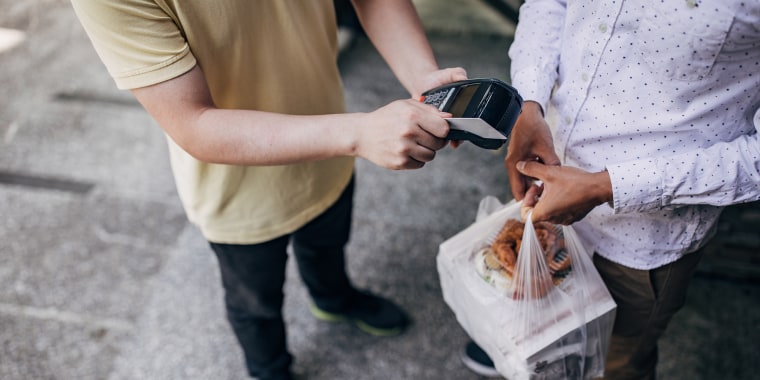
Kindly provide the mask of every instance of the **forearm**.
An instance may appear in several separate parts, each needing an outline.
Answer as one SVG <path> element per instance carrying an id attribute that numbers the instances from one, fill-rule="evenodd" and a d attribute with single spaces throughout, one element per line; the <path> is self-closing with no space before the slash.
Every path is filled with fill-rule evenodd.
<path id="1" fill-rule="evenodd" d="M 134 95 L 173 141 L 195 158 L 203 162 L 243 165 L 276 165 L 353 154 L 355 131 L 364 121 L 360 120 L 364 114 L 322 115 L 318 116 L 299 116 L 250 110 L 230 109 L 220 109 L 216 107 L 211 97 L 202 72 L 198 66 L 187 73 L 172 80 L 148 87 L 133 90 Z"/>
<path id="2" fill-rule="evenodd" d="M 607 166 L 613 185 L 616 212 L 644 212 L 664 208 L 698 204 L 725 206 L 738 203 L 760 200 L 760 140 L 756 134 L 742 136 L 730 142 L 721 142 L 707 148 L 684 152 L 674 156 L 644 158 L 634 161 Z"/>
<path id="3" fill-rule="evenodd" d="M 368 36 L 401 83 L 415 99 L 427 89 L 420 81 L 425 75 L 439 69 L 435 58 L 413 4 L 408 0 L 353 0 L 357 13 Z"/>
<path id="4" fill-rule="evenodd" d="M 215 106 L 201 69 L 197 66 L 187 73 L 171 80 L 147 87 L 132 90 L 133 94 L 176 144 L 198 160 L 206 162 L 241 165 L 278 165 L 343 156 L 355 156 L 367 159 L 380 166 L 392 169 L 412 169 L 421 167 L 433 159 L 437 150 L 445 146 L 449 127 L 437 109 L 412 99 L 395 101 L 370 113 L 335 114 L 302 116 L 241 109 L 220 109 Z"/>
<path id="5" fill-rule="evenodd" d="M 210 108 L 195 116 L 182 121 L 176 121 L 177 127 L 167 127 L 163 129 L 183 129 L 182 133 L 174 133 L 172 137 L 183 149 L 200 161 L 215 163 L 239 165 L 277 165 L 324 159 L 339 156 L 350 156 L 355 154 L 355 141 L 351 132 L 360 122 L 361 114 L 345 114 L 310 116 L 285 115 L 258 111 L 217 109 Z"/>

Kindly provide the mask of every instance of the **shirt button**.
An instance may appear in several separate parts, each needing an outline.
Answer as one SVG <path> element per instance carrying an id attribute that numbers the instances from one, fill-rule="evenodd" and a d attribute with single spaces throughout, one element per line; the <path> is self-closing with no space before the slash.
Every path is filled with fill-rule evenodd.
<path id="1" fill-rule="evenodd" d="M 570 124 L 572 122 L 572 118 L 570 117 L 565 117 L 564 121 L 565 121 L 566 124 Z"/>
<path id="2" fill-rule="evenodd" d="M 606 33 L 608 29 L 608 27 L 606 23 L 600 23 L 598 29 L 599 27 L 599 31 L 603 33 Z"/>
<path id="3" fill-rule="evenodd" d="M 581 76 L 582 80 L 585 82 L 587 82 L 589 79 L 589 75 L 587 73 L 583 73 Z"/>

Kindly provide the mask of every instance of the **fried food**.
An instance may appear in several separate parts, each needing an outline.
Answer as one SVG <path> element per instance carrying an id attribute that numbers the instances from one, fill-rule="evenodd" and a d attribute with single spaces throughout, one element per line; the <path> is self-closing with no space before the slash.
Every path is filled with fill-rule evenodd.
<path id="1" fill-rule="evenodd" d="M 571 265 L 569 255 L 564 246 L 564 240 L 561 235 L 559 227 L 547 222 L 534 223 L 534 229 L 541 248 L 545 255 L 546 260 L 552 275 L 569 270 Z M 520 249 L 525 226 L 524 223 L 516 219 L 508 219 L 497 235 L 491 246 L 495 256 L 499 261 L 503 269 L 510 274 L 514 274 L 514 269 Z"/>
<path id="2" fill-rule="evenodd" d="M 509 219 L 501 229 L 492 245 L 493 250 L 505 270 L 511 274 L 514 272 L 514 267 L 516 263 L 517 257 L 522 241 L 522 237 L 525 224 L 515 219 Z"/>

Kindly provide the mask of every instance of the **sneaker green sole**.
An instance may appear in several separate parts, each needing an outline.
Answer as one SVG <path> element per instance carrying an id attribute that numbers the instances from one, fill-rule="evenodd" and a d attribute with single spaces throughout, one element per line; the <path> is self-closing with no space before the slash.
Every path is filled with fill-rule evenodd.
<path id="1" fill-rule="evenodd" d="M 355 320 L 354 323 L 357 327 L 366 333 L 374 336 L 381 337 L 389 337 L 398 335 L 403 332 L 403 328 L 399 327 L 391 328 L 378 328 L 365 323 L 365 322 L 359 320 Z"/>
<path id="2" fill-rule="evenodd" d="M 311 303 L 310 306 L 310 311 L 314 317 L 320 320 L 330 322 L 340 322 L 347 321 L 346 317 L 340 314 L 332 313 L 325 311 L 319 308 L 315 304 Z"/>
<path id="3" fill-rule="evenodd" d="M 341 314 L 331 313 L 318 308 L 315 304 L 310 304 L 310 311 L 314 317 L 321 321 L 332 322 L 342 322 L 351 321 L 361 330 L 371 335 L 381 337 L 388 337 L 401 334 L 403 331 L 403 327 L 385 328 L 379 328 L 368 324 L 358 319 L 351 319 Z"/>

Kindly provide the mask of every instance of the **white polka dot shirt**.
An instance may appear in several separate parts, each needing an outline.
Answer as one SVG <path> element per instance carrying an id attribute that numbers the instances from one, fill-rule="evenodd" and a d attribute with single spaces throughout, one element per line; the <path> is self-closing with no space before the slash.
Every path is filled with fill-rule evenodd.
<path id="1" fill-rule="evenodd" d="M 527 1 L 521 9 L 515 40 L 510 49 L 512 83 L 526 100 L 535 100 L 557 116 L 553 127 L 556 147 L 563 164 L 594 172 L 608 169 L 613 185 L 614 207 L 600 205 L 576 226 L 580 235 L 593 243 L 598 254 L 632 268 L 651 269 L 667 264 L 700 247 L 713 235 L 722 206 L 760 199 L 760 29 L 760 0 L 574 1 L 537 0 Z"/>

